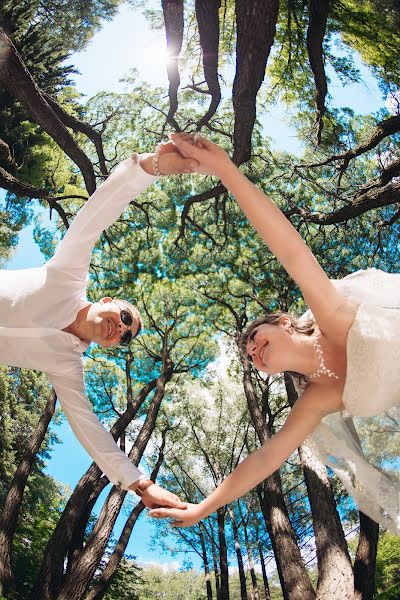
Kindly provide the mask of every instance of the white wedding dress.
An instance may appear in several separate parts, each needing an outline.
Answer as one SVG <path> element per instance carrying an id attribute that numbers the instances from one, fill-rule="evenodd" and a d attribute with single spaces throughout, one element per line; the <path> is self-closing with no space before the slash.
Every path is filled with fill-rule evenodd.
<path id="1" fill-rule="evenodd" d="M 307 441 L 317 450 L 322 461 L 338 475 L 360 510 L 387 529 L 400 535 L 400 310 L 400 274 L 389 274 L 376 269 L 367 269 L 333 282 L 342 293 L 361 303 L 348 335 L 347 346 L 347 373 L 342 401 L 347 411 L 326 416 Z"/>

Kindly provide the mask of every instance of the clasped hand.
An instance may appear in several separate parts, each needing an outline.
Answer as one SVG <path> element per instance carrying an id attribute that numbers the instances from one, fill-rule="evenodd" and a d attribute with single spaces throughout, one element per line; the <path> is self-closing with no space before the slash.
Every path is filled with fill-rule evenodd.
<path id="1" fill-rule="evenodd" d="M 200 505 L 187 503 L 186 502 L 185 509 L 175 508 L 155 508 L 149 511 L 149 515 L 153 518 L 159 519 L 162 518 L 167 518 L 172 519 L 171 526 L 176 527 L 189 527 L 199 522 L 204 516 L 201 512 Z"/>
<path id="2" fill-rule="evenodd" d="M 173 493 L 166 490 L 154 483 L 144 491 L 141 496 L 141 501 L 146 507 L 152 509 L 148 512 L 152 518 L 169 518 L 174 520 L 170 524 L 175 527 L 188 527 L 200 521 L 202 517 L 200 510 L 199 505 L 182 502 L 178 496 Z"/>
<path id="3" fill-rule="evenodd" d="M 195 172 L 206 175 L 213 175 L 222 179 L 225 174 L 233 165 L 227 153 L 217 145 L 196 134 L 196 136 L 186 133 L 179 133 L 170 135 L 171 140 L 160 147 L 158 151 L 158 163 L 159 171 L 164 175 L 178 174 Z M 141 164 L 145 171 L 150 174 L 154 174 L 153 165 L 153 160 L 154 154 L 144 154 L 141 159 Z"/>

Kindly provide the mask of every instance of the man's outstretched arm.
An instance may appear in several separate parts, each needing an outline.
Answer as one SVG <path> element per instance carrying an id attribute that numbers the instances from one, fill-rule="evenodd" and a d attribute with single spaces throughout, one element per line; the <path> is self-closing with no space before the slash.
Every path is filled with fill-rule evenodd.
<path id="1" fill-rule="evenodd" d="M 60 268 L 75 269 L 85 276 L 89 266 L 91 252 L 102 232 L 116 221 L 131 201 L 157 180 L 153 168 L 153 154 L 132 155 L 133 156 L 121 162 L 115 170 L 87 201 L 73 221 L 48 265 Z M 191 172 L 192 168 L 197 165 L 197 161 L 183 158 L 170 143 L 163 146 L 159 156 L 158 165 L 160 172 L 165 175 Z"/>
<path id="2" fill-rule="evenodd" d="M 161 506 L 185 509 L 186 505 L 177 496 L 153 483 L 148 483 L 147 476 L 138 469 L 118 446 L 109 432 L 103 427 L 86 396 L 83 377 L 71 377 L 56 375 L 50 377 L 62 408 L 76 437 L 99 467 L 112 483 L 130 491 L 135 491 L 137 487 L 143 487 L 143 491 L 138 490 L 143 503 L 150 508 Z"/>

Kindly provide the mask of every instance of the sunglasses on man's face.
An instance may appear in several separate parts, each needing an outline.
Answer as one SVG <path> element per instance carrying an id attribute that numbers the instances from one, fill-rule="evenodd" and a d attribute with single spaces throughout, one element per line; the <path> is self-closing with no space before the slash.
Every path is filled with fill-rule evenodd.
<path id="1" fill-rule="evenodd" d="M 126 309 L 120 307 L 119 303 L 113 299 L 114 304 L 116 304 L 120 310 L 120 319 L 123 324 L 128 327 L 132 327 L 131 326 L 133 322 L 133 318 L 131 312 Z M 131 330 L 126 330 L 128 331 L 124 332 L 120 338 L 119 343 L 122 345 L 129 345 L 133 338 L 134 337 Z"/>
<path id="2" fill-rule="evenodd" d="M 124 309 L 120 309 L 120 317 L 121 321 L 125 326 L 129 327 L 132 325 L 133 321 L 132 316 L 130 312 Z M 124 332 L 120 338 L 120 344 L 123 345 L 128 345 L 132 341 L 133 335 L 131 330 L 126 330 L 128 331 Z"/>

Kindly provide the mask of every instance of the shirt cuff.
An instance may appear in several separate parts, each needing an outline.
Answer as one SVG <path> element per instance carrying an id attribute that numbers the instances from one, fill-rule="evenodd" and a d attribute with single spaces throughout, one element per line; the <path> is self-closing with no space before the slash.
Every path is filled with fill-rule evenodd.
<path id="1" fill-rule="evenodd" d="M 130 483 L 128 487 L 128 493 L 129 492 L 133 494 L 136 492 L 132 489 L 129 489 L 131 485 L 136 485 L 141 481 L 150 479 L 150 476 L 146 474 L 142 473 L 141 473 L 138 478 Z"/>
<path id="2" fill-rule="evenodd" d="M 158 180 L 157 176 L 148 174 L 139 163 L 141 155 L 139 154 L 134 154 L 129 158 L 122 161 L 115 170 L 114 173 L 118 172 L 119 179 L 127 185 L 133 197 L 137 196 L 148 187 L 153 184 Z"/>

